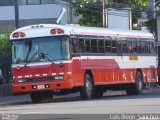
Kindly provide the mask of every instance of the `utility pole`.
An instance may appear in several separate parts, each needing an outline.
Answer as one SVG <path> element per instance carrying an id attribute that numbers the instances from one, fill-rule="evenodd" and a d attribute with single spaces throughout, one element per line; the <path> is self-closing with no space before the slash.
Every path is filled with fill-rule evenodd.
<path id="1" fill-rule="evenodd" d="M 14 0 L 14 4 L 15 12 L 15 28 L 18 29 L 19 27 L 19 13 L 18 0 Z"/>
<path id="2" fill-rule="evenodd" d="M 106 25 L 106 9 L 105 4 L 106 6 L 106 1 L 104 0 L 102 0 L 102 6 L 103 8 L 102 13 L 103 19 L 102 17 L 103 21 L 103 26 L 105 29 Z"/>

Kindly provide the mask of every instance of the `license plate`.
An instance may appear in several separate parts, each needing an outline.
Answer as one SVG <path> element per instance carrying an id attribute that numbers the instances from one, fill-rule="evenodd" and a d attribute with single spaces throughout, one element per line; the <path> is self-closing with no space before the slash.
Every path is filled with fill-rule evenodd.
<path id="1" fill-rule="evenodd" d="M 37 89 L 45 89 L 45 86 L 43 85 L 37 85 Z"/>

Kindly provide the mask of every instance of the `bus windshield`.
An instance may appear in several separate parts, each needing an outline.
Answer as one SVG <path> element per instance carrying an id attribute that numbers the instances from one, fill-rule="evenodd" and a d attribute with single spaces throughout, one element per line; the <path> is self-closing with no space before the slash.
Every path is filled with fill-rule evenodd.
<path id="1" fill-rule="evenodd" d="M 35 38 L 13 41 L 12 44 L 12 62 L 13 64 L 22 63 L 42 62 L 49 61 L 61 60 L 65 60 L 70 58 L 69 51 L 69 40 L 66 38 L 68 37 L 45 37 L 41 38 Z"/>

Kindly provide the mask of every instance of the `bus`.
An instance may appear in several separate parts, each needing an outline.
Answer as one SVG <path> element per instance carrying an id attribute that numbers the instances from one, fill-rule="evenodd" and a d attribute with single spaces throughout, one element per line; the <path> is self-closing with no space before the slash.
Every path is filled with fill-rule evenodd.
<path id="1" fill-rule="evenodd" d="M 88 99 L 101 97 L 106 90 L 126 90 L 127 95 L 132 95 L 141 94 L 146 83 L 153 83 L 157 82 L 157 64 L 154 38 L 152 34 L 147 32 L 131 30 L 126 30 L 90 27 L 85 27 L 77 25 L 68 25 L 46 24 L 40 24 L 36 25 L 32 25 L 20 28 L 12 32 L 10 36 L 10 40 L 12 45 L 12 90 L 14 94 L 30 94 L 33 103 L 41 102 L 45 100 L 52 100 L 54 95 L 62 95 L 74 92 L 80 92 L 81 99 Z"/>

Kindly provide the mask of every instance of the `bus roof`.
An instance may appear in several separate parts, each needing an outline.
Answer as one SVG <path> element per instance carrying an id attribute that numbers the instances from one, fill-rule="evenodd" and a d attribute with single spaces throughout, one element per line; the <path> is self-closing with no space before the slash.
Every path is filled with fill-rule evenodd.
<path id="1" fill-rule="evenodd" d="M 137 38 L 141 38 L 154 39 L 153 34 L 150 33 L 145 31 L 131 30 L 112 29 L 105 28 L 91 27 L 87 27 L 76 25 L 66 25 L 48 24 L 39 24 L 37 25 L 32 25 L 20 28 L 16 30 L 11 33 L 10 38 L 11 40 L 29 38 L 41 37 L 59 35 L 85 35 L 102 36 L 109 36 L 114 37 L 112 36 L 119 37 L 124 37 Z M 53 29 L 59 29 L 63 31 L 63 33 L 59 34 L 51 34 L 51 30 L 55 30 Z M 15 37 L 14 35 L 18 34 L 22 33 L 23 33 L 23 35 L 19 35 L 19 37 Z"/>

